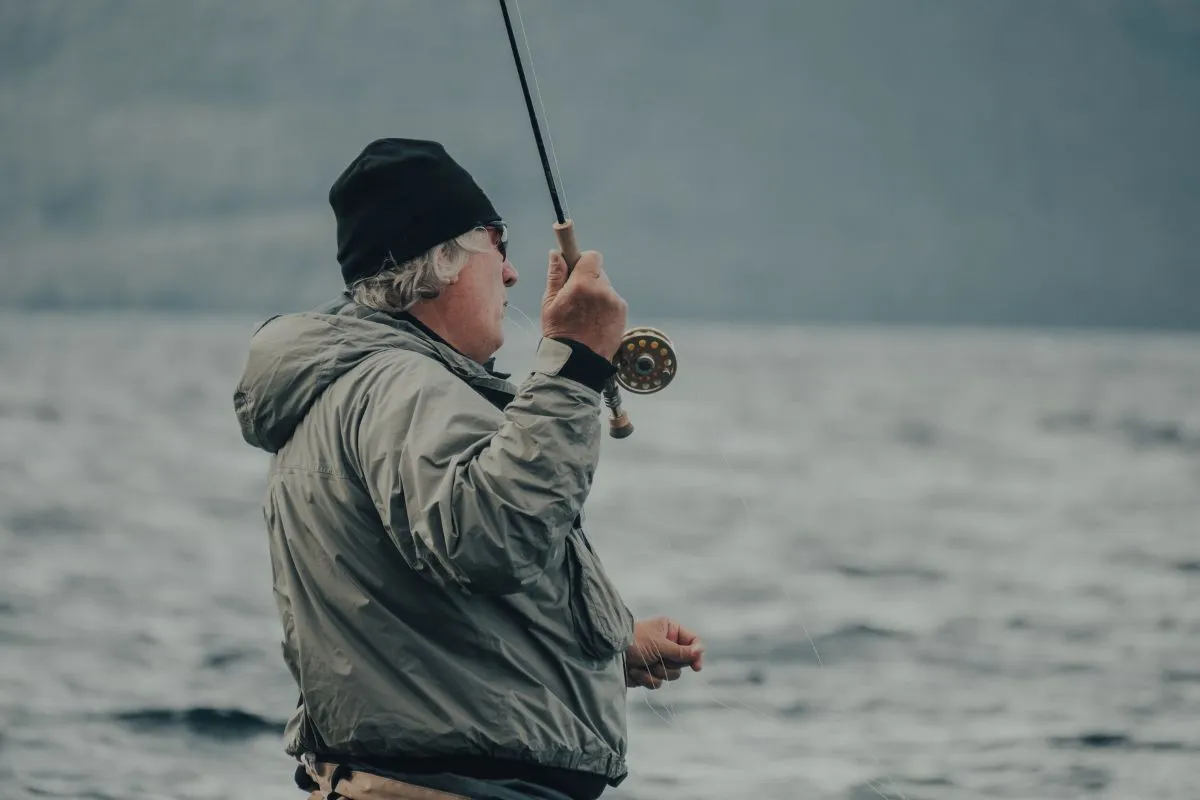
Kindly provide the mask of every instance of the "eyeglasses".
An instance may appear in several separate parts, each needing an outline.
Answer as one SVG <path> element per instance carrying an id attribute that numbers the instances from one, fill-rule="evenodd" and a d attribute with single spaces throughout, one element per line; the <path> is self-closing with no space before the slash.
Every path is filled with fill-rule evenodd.
<path id="1" fill-rule="evenodd" d="M 497 220 L 484 223 L 480 223 L 479 227 L 487 231 L 491 238 L 492 245 L 496 247 L 503 259 L 507 260 L 508 230 L 506 223 L 501 220 Z"/>

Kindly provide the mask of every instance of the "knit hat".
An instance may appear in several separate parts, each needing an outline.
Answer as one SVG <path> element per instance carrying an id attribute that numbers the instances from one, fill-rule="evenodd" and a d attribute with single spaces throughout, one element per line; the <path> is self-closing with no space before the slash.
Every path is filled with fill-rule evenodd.
<path id="1" fill-rule="evenodd" d="M 337 223 L 337 256 L 346 286 L 381 271 L 388 256 L 399 264 L 481 224 L 501 219 L 489 199 L 468 173 L 451 158 L 440 143 L 421 140 L 390 138 L 373 141 L 355 158 L 333 184 L 328 195 Z"/>

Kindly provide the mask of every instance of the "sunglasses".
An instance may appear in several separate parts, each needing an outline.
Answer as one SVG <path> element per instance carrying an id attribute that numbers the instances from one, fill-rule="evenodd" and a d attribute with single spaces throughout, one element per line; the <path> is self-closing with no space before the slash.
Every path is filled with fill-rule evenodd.
<path id="1" fill-rule="evenodd" d="M 507 260 L 508 230 L 506 223 L 501 220 L 496 220 L 484 223 L 480 223 L 478 227 L 482 228 L 488 232 L 491 238 L 492 245 L 496 247 L 503 259 Z"/>

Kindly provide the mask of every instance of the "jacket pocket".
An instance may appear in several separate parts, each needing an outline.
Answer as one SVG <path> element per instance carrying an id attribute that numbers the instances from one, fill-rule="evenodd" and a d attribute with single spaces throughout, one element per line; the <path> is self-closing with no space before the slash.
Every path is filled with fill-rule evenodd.
<path id="1" fill-rule="evenodd" d="M 578 642 L 585 655 L 592 659 L 606 661 L 623 652 L 633 641 L 633 617 L 625 605 L 617 589 L 608 577 L 600 560 L 580 528 L 574 526 L 567 538 L 567 562 L 570 578 L 569 604 Z"/>

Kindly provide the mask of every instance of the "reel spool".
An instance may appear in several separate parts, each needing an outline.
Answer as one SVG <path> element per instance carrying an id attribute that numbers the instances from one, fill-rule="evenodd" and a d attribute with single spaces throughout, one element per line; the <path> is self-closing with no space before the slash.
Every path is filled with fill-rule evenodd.
<path id="1" fill-rule="evenodd" d="M 617 369 L 615 380 L 629 392 L 636 394 L 651 394 L 666 388 L 674 378 L 677 368 L 677 357 L 671 342 L 663 332 L 651 327 L 640 327 L 627 330 L 612 363 Z"/>

